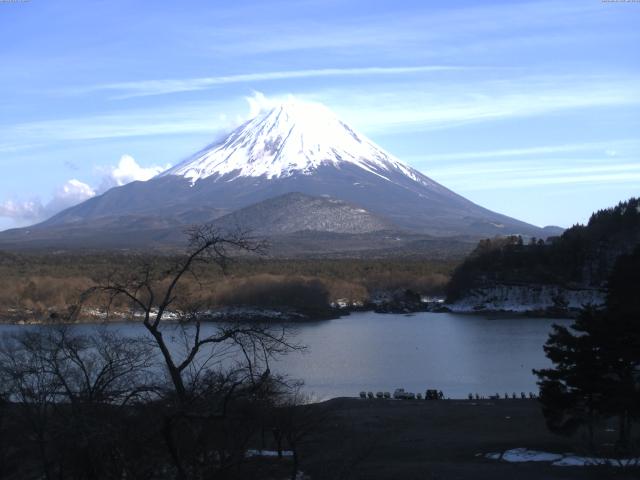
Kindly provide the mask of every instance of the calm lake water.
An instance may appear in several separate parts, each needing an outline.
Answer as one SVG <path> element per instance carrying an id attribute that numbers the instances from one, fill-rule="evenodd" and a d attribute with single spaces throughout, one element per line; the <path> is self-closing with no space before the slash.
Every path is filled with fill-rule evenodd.
<path id="1" fill-rule="evenodd" d="M 567 324 L 571 321 L 534 318 L 491 318 L 483 316 L 442 313 L 421 313 L 406 315 L 359 312 L 338 319 L 296 325 L 296 341 L 309 347 L 304 353 L 297 352 L 286 356 L 272 366 L 273 370 L 305 381 L 305 390 L 319 399 L 341 396 L 355 396 L 360 391 L 392 391 L 400 387 L 409 391 L 422 392 L 428 388 L 437 388 L 452 398 L 465 398 L 471 392 L 485 395 L 537 391 L 536 379 L 530 370 L 549 365 L 542 348 L 553 323 Z M 144 335 L 145 331 L 140 324 L 114 324 L 109 326 L 128 335 Z M 0 326 L 0 332 L 35 327 Z M 95 327 L 82 325 L 74 328 L 90 329 Z"/>

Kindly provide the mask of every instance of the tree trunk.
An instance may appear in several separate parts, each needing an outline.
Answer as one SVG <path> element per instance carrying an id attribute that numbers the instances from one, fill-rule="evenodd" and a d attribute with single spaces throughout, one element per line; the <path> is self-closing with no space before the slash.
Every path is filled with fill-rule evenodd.
<path id="1" fill-rule="evenodd" d="M 628 415 L 626 411 L 620 413 L 619 420 L 619 429 L 618 448 L 623 452 L 627 450 L 628 444 L 628 438 L 627 423 L 628 425 L 627 417 Z"/>
<path id="2" fill-rule="evenodd" d="M 175 390 L 179 402 L 184 402 L 186 395 L 186 389 L 180 372 L 174 363 L 170 352 L 165 342 L 161 332 L 155 327 L 151 325 L 145 325 L 146 327 L 155 339 L 157 344 L 160 349 Z"/>
<path id="3" fill-rule="evenodd" d="M 282 445 L 283 435 L 280 431 L 279 429 L 274 429 L 272 433 L 276 442 L 276 446 L 277 450 L 278 458 L 281 459 L 283 455 L 282 454 Z"/>
<path id="4" fill-rule="evenodd" d="M 40 453 L 40 456 L 45 478 L 48 480 L 51 480 L 52 476 L 51 475 L 49 462 L 47 457 L 46 448 L 46 441 L 44 438 L 44 434 L 38 431 L 38 449 Z"/>
<path id="5" fill-rule="evenodd" d="M 588 446 L 590 453 L 594 453 L 595 450 L 594 445 L 594 421 L 595 423 L 594 414 L 594 410 L 591 401 L 591 397 L 589 402 L 588 423 Z"/>
<path id="6" fill-rule="evenodd" d="M 298 472 L 299 466 L 299 461 L 298 457 L 297 448 L 292 445 L 291 448 L 292 448 L 293 458 L 292 456 L 293 463 L 291 480 L 296 480 Z"/>
<path id="7" fill-rule="evenodd" d="M 186 480 L 187 477 L 181 462 L 177 447 L 176 447 L 173 436 L 173 423 L 171 417 L 165 417 L 163 426 L 162 431 L 165 442 L 170 454 L 172 460 L 177 471 L 177 480 Z"/>

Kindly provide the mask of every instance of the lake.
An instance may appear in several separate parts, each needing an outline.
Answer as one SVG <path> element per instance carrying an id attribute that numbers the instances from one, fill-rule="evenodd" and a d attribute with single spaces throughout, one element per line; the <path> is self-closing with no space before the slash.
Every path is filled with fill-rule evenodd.
<path id="1" fill-rule="evenodd" d="M 542 349 L 553 323 L 568 325 L 572 321 L 539 318 L 507 317 L 490 318 L 486 316 L 427 312 L 407 315 L 358 312 L 341 318 L 296 325 L 296 342 L 308 346 L 304 353 L 297 352 L 286 356 L 272 366 L 272 370 L 305 381 L 305 390 L 319 400 L 339 396 L 356 396 L 361 391 L 391 391 L 400 387 L 409 391 L 422 392 L 428 388 L 441 389 L 448 398 L 465 398 L 471 392 L 486 395 L 537 391 L 536 379 L 530 370 L 550 365 Z M 147 331 L 139 324 L 113 324 L 108 327 L 129 335 L 144 335 Z M 33 327 L 2 325 L 0 332 Z M 80 325 L 74 328 L 91 329 L 89 325 Z"/>

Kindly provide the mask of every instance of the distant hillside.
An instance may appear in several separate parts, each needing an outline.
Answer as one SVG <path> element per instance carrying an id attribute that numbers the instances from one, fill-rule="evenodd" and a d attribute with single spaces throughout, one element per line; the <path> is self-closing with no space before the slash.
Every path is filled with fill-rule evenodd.
<path id="1" fill-rule="evenodd" d="M 216 220 L 212 223 L 225 231 L 232 230 L 236 227 L 248 230 L 255 235 L 266 236 L 281 235 L 305 231 L 356 234 L 395 229 L 392 224 L 359 207 L 340 200 L 328 197 L 309 196 L 298 192 L 293 192 L 271 198 L 238 210 Z"/>
<path id="2" fill-rule="evenodd" d="M 540 296 L 562 296 L 562 290 L 578 291 L 588 289 L 598 290 L 605 288 L 607 278 L 617 258 L 632 251 L 640 242 L 640 199 L 632 198 L 614 207 L 598 211 L 592 215 L 587 225 L 575 225 L 558 237 L 552 237 L 545 241 L 532 239 L 526 243 L 518 236 L 483 240 L 464 262 L 456 269 L 447 290 L 447 302 L 459 302 L 473 296 L 480 306 L 483 295 L 489 303 L 497 301 L 492 296 L 503 296 L 502 303 L 507 302 L 506 296 L 525 298 L 527 292 L 515 290 L 523 286 L 531 291 L 532 284 L 541 290 Z M 570 300 L 561 298 L 553 301 L 560 305 Z M 552 286 L 545 294 L 543 286 Z M 540 303 L 544 303 L 544 298 L 538 298 Z"/>
<path id="3" fill-rule="evenodd" d="M 293 192 L 268 199 L 215 218 L 216 212 L 203 208 L 198 211 L 199 218 L 208 218 L 212 225 L 224 232 L 244 231 L 251 237 L 266 239 L 269 246 L 267 253 L 270 257 L 303 258 L 382 258 L 415 256 L 443 259 L 462 258 L 472 250 L 477 238 L 463 236 L 444 238 L 402 230 L 386 219 L 354 204 L 328 196 L 314 196 Z M 47 251 L 53 248 L 65 251 L 99 252 L 104 250 L 115 251 L 175 252 L 184 249 L 186 240 L 184 220 L 197 223 L 195 217 L 183 217 L 180 222 L 173 218 L 130 215 L 125 217 L 104 216 L 94 221 L 83 221 L 41 229 L 37 227 L 6 231 L 0 238 L 0 248 L 12 251 Z"/>

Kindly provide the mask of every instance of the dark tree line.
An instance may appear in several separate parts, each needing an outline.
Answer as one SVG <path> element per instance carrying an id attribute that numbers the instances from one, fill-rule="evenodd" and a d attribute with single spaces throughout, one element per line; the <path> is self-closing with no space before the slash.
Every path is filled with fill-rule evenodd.
<path id="1" fill-rule="evenodd" d="M 141 323 L 148 335 L 130 338 L 105 325 L 94 330 L 61 324 L 28 328 L 4 337 L 0 350 L 0 478 L 93 479 L 155 479 L 248 478 L 257 461 L 246 454 L 249 447 L 276 445 L 294 451 L 291 476 L 295 478 L 299 464 L 298 448 L 303 438 L 318 422 L 302 404 L 297 385 L 271 373 L 270 362 L 277 357 L 302 348 L 292 342 L 291 333 L 284 327 L 248 323 L 202 324 L 203 308 L 193 290 L 184 288 L 184 278 L 191 275 L 202 290 L 211 286 L 198 280 L 204 270 L 216 266 L 224 269 L 235 251 L 259 251 L 262 246 L 243 235 L 224 235 L 206 226 L 191 230 L 189 251 L 169 268 L 148 258 L 133 262 L 127 271 L 116 271 L 85 293 L 67 320 L 81 318 L 84 301 L 100 298 L 109 317 L 111 305 L 127 304 L 131 318 Z"/>
<path id="2" fill-rule="evenodd" d="M 620 256 L 609 279 L 609 291 L 605 309 L 587 308 L 569 328 L 556 325 L 544 348 L 547 356 L 553 363 L 553 368 L 534 371 L 539 378 L 540 398 L 547 423 L 552 431 L 569 435 L 582 428 L 587 429 L 590 448 L 595 449 L 595 431 L 606 419 L 617 418 L 618 428 L 617 450 L 623 454 L 637 449 L 637 432 L 634 437 L 633 425 L 640 420 L 640 295 L 640 246 L 632 254 Z"/>
<path id="3" fill-rule="evenodd" d="M 571 287 L 573 285 L 602 287 L 606 282 L 618 255 L 630 252 L 640 241 L 640 199 L 632 198 L 611 208 L 598 211 L 592 215 L 587 225 L 576 225 L 568 229 L 560 236 L 543 241 L 538 239 L 524 241 L 520 236 L 501 237 L 483 240 L 464 262 L 456 268 L 447 287 L 447 301 L 455 301 L 473 288 L 490 287 L 496 284 L 552 284 Z"/>

